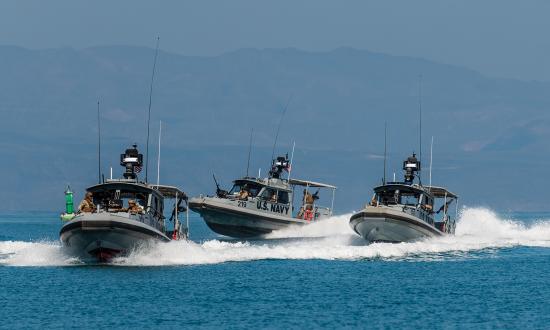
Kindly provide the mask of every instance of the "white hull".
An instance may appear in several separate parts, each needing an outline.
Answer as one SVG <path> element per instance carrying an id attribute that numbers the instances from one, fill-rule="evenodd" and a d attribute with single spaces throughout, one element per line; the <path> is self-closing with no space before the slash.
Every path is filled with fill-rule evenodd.
<path id="1" fill-rule="evenodd" d="M 210 229 L 219 234 L 231 237 L 240 238 L 248 238 L 259 237 L 273 231 L 288 227 L 293 225 L 298 226 L 309 224 L 311 221 L 293 218 L 290 211 L 288 215 L 283 215 L 255 210 L 251 208 L 238 207 L 227 203 L 227 200 L 209 197 L 203 197 L 190 199 L 189 205 L 192 210 L 200 214 Z M 253 201 L 252 205 L 257 205 Z"/>
<path id="2" fill-rule="evenodd" d="M 135 248 L 152 240 L 161 241 L 169 241 L 170 239 L 163 233 L 155 228 L 137 220 L 133 219 L 128 214 L 118 214 L 103 212 L 102 213 L 86 214 L 79 215 L 64 225 L 61 229 L 60 234 L 60 238 L 65 247 L 66 251 L 72 255 L 77 257 L 84 261 L 96 261 L 103 262 L 117 256 L 125 255 Z"/>
<path id="3" fill-rule="evenodd" d="M 430 224 L 402 211 L 384 207 L 368 207 L 363 210 L 353 215 L 350 220 L 350 225 L 353 230 L 369 242 L 410 242 L 431 237 L 441 236 L 445 234 Z"/>

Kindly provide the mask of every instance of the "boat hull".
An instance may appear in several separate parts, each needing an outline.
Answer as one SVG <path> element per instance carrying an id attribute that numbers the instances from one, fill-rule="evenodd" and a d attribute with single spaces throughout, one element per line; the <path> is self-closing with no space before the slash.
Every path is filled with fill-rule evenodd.
<path id="1" fill-rule="evenodd" d="M 413 216 L 403 212 L 379 207 L 369 207 L 353 215 L 350 220 L 350 227 L 358 234 L 370 243 L 373 242 L 390 242 L 395 243 L 415 241 L 431 237 L 443 236 L 445 234 L 433 226 Z"/>
<path id="2" fill-rule="evenodd" d="M 262 213 L 230 206 L 216 200 L 216 198 L 192 198 L 189 203 L 189 208 L 200 214 L 209 228 L 215 232 L 221 235 L 237 238 L 258 238 L 274 231 L 292 226 L 300 226 L 310 223 L 304 220 L 267 214 Z"/>
<path id="3" fill-rule="evenodd" d="M 71 255 L 76 257 L 85 262 L 107 262 L 115 257 L 127 255 L 132 249 L 151 241 L 171 241 L 168 237 L 156 229 L 150 226 L 127 217 L 117 215 L 108 213 L 101 213 L 97 214 L 84 214 L 76 217 L 61 228 L 60 233 L 60 238 L 66 251 Z"/>

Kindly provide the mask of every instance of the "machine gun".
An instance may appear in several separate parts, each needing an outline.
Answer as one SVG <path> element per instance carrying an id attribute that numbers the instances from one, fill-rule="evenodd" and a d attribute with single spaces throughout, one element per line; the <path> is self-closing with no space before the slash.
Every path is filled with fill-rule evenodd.
<path id="1" fill-rule="evenodd" d="M 221 189 L 218 183 L 214 174 L 213 173 L 213 177 L 216 187 L 216 196 L 220 198 L 227 198 L 228 192 L 225 190 Z"/>
<path id="2" fill-rule="evenodd" d="M 172 211 L 171 217 L 170 217 L 169 221 L 173 221 L 176 215 L 176 208 L 178 213 L 182 213 L 187 211 L 187 205 L 188 197 L 185 195 L 178 197 L 178 198 L 177 202 L 176 202 Z M 181 204 L 184 200 L 186 202 L 186 206 L 182 206 Z"/>
<path id="3" fill-rule="evenodd" d="M 312 193 L 312 197 L 314 201 L 319 199 L 320 198 L 319 195 L 320 189 L 318 189 L 313 195 Z"/>

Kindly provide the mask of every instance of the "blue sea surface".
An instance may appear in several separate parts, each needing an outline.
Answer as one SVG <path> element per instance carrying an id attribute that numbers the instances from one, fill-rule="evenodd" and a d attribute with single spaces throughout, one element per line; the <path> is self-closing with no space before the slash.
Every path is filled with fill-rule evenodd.
<path id="1" fill-rule="evenodd" d="M 414 243 L 365 245 L 347 226 L 348 214 L 302 228 L 275 233 L 269 239 L 245 242 L 223 238 L 211 232 L 197 216 L 191 216 L 191 242 L 176 242 L 160 244 L 138 251 L 109 265 L 86 265 L 64 254 L 57 238 L 61 224 L 56 213 L 28 213 L 0 214 L 0 328 L 259 328 L 499 328 L 550 329 L 550 220 L 550 213 L 528 213 L 499 215 L 486 209 L 465 209 L 458 225 L 456 236 Z"/>

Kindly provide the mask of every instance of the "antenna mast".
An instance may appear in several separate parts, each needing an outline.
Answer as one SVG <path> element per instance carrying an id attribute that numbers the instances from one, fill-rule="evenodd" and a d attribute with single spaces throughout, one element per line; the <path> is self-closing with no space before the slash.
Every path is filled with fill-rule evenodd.
<path id="1" fill-rule="evenodd" d="M 419 154 L 420 162 L 422 165 L 422 75 L 423 74 L 419 75 Z M 421 183 L 421 166 L 418 175 Z"/>
<path id="2" fill-rule="evenodd" d="M 249 169 L 251 154 L 252 143 L 253 133 L 253 128 L 252 126 L 251 131 L 249 145 L 248 157 L 247 164 L 246 177 L 248 177 L 249 173 Z"/>
<path id="3" fill-rule="evenodd" d="M 387 158 L 387 122 L 385 122 L 384 125 L 384 160 L 383 179 L 383 185 L 387 184 L 386 183 L 386 176 Z"/>
<path id="4" fill-rule="evenodd" d="M 100 103 L 98 99 L 97 106 L 97 115 L 98 135 L 98 183 L 101 183 L 101 135 L 100 116 Z"/>
<path id="5" fill-rule="evenodd" d="M 290 181 L 291 171 L 292 173 L 293 160 L 295 148 L 295 144 L 296 144 L 294 140 L 293 144 L 291 156 L 290 163 L 290 168 L 288 172 L 288 175 L 287 180 Z"/>
<path id="6" fill-rule="evenodd" d="M 432 171 L 433 153 L 433 144 L 434 138 L 432 135 L 431 140 L 430 157 L 430 161 L 429 178 L 429 185 L 431 188 L 432 182 Z"/>
<path id="7" fill-rule="evenodd" d="M 159 121 L 159 129 L 158 146 L 158 150 L 157 169 L 157 186 L 159 186 L 160 182 L 160 165 L 161 147 L 161 143 L 162 125 L 162 121 Z"/>
<path id="8" fill-rule="evenodd" d="M 148 172 L 149 156 L 148 158 L 149 152 L 149 145 L 150 127 L 151 107 L 152 103 L 152 99 L 153 85 L 155 73 L 157 59 L 159 47 L 159 43 L 160 37 L 157 37 L 156 49 L 155 52 L 153 68 L 151 79 L 150 87 L 149 104 L 148 109 L 147 132 L 146 155 L 145 178 L 145 182 L 149 181 L 148 180 Z"/>
<path id="9" fill-rule="evenodd" d="M 280 121 L 278 126 L 274 143 L 272 153 L 272 159 L 274 158 L 275 150 L 278 137 L 281 125 L 285 114 L 288 108 L 290 102 L 292 98 L 292 93 L 289 97 L 289 98 L 281 116 Z"/>

